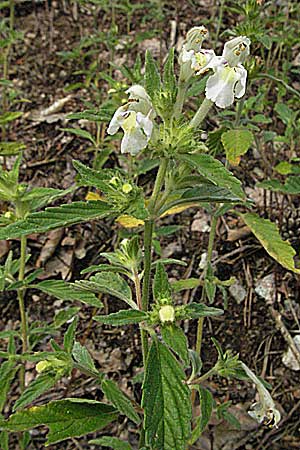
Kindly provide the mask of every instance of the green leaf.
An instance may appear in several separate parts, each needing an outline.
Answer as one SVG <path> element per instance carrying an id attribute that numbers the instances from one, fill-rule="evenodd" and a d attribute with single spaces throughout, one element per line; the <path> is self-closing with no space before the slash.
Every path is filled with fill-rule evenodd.
<path id="1" fill-rule="evenodd" d="M 218 308 L 210 307 L 200 303 L 192 303 L 182 308 L 182 318 L 187 319 L 193 319 L 203 317 L 218 316 L 223 314 L 223 310 Z"/>
<path id="2" fill-rule="evenodd" d="M 72 355 L 75 361 L 82 366 L 87 369 L 94 372 L 98 372 L 96 368 L 93 360 L 87 349 L 78 342 L 75 342 L 72 351 Z M 100 372 L 99 375 L 101 376 Z"/>
<path id="3" fill-rule="evenodd" d="M 0 125 L 4 125 L 10 122 L 15 120 L 23 115 L 23 113 L 21 112 L 7 112 L 1 115 L 0 116 Z"/>
<path id="4" fill-rule="evenodd" d="M 69 283 L 62 280 L 46 280 L 36 284 L 29 287 L 34 288 L 41 290 L 43 292 L 53 296 L 62 300 L 71 301 L 79 301 L 87 305 L 92 306 L 99 308 L 103 308 L 103 303 L 93 294 L 89 292 L 84 291 L 77 289 L 77 284 Z"/>
<path id="5" fill-rule="evenodd" d="M 300 274 L 300 269 L 295 268 L 294 257 L 297 253 L 290 244 L 282 239 L 279 233 L 277 226 L 268 219 L 264 219 L 253 213 L 247 213 L 241 215 L 244 221 L 249 227 L 255 236 L 260 242 L 267 252 L 280 264 L 287 269 Z"/>
<path id="6" fill-rule="evenodd" d="M 161 82 L 160 77 L 159 70 L 155 61 L 150 51 L 148 50 L 146 51 L 145 60 L 145 88 L 147 92 L 151 98 L 152 99 L 156 97 L 160 91 L 161 87 Z"/>
<path id="7" fill-rule="evenodd" d="M 0 142 L 0 155 L 3 156 L 10 156 L 19 154 L 20 152 L 26 148 L 26 145 L 20 142 Z"/>
<path id="8" fill-rule="evenodd" d="M 140 424 L 140 418 L 133 407 L 131 402 L 113 381 L 107 379 L 102 381 L 101 387 L 108 401 L 112 403 L 121 413 L 125 415 L 136 424 Z"/>
<path id="9" fill-rule="evenodd" d="M 184 363 L 186 367 L 188 366 L 190 361 L 188 349 L 188 341 L 185 334 L 181 328 L 176 325 L 161 326 L 161 331 L 162 337 L 165 343 L 181 358 Z"/>
<path id="10" fill-rule="evenodd" d="M 114 437 L 108 436 L 103 436 L 100 438 L 89 441 L 89 444 L 100 445 L 106 447 L 112 448 L 114 450 L 132 450 L 132 447 L 126 442 Z"/>
<path id="11" fill-rule="evenodd" d="M 102 273 L 98 273 L 90 278 L 88 281 L 83 280 L 79 281 L 76 281 L 75 285 L 78 289 L 91 291 L 97 293 L 103 293 L 111 295 L 118 298 L 122 300 L 129 305 L 132 309 L 138 309 L 137 305 L 132 299 L 132 293 L 130 288 L 128 284 L 121 276 L 116 273 L 108 272 L 104 272 Z"/>
<path id="12" fill-rule="evenodd" d="M 154 279 L 153 288 L 153 293 L 155 301 L 159 303 L 162 299 L 170 299 L 171 297 L 171 288 L 166 271 L 162 263 L 158 263 L 156 266 L 156 271 Z"/>
<path id="13" fill-rule="evenodd" d="M 0 449 L 3 450 L 9 450 L 9 434 L 7 432 L 3 431 L 4 432 L 0 432 Z"/>
<path id="14" fill-rule="evenodd" d="M 60 130 L 64 131 L 69 132 L 77 136 L 81 137 L 90 141 L 95 146 L 96 146 L 96 142 L 93 136 L 87 131 L 82 129 L 76 128 L 63 128 Z"/>
<path id="15" fill-rule="evenodd" d="M 51 389 L 64 374 L 64 371 L 58 372 L 54 372 L 50 372 L 42 373 L 33 381 L 29 385 L 21 395 L 15 403 L 13 410 L 23 409 L 26 406 L 31 403 L 37 398 L 50 389 Z"/>
<path id="16" fill-rule="evenodd" d="M 75 340 L 76 330 L 78 322 L 78 316 L 75 316 L 71 324 L 69 326 L 65 334 L 64 335 L 63 344 L 64 348 L 67 353 L 71 353 L 72 351 Z"/>
<path id="17" fill-rule="evenodd" d="M 116 326 L 132 324 L 139 323 L 148 319 L 148 313 L 134 309 L 129 310 L 121 310 L 115 313 L 108 315 L 98 316 L 94 316 L 93 319 L 99 322 L 109 325 Z"/>
<path id="18" fill-rule="evenodd" d="M 183 290 L 192 289 L 196 288 L 196 287 L 200 286 L 201 282 L 199 278 L 187 278 L 189 279 L 185 279 L 172 282 L 171 287 L 172 285 L 172 290 L 175 292 L 179 292 Z"/>
<path id="19" fill-rule="evenodd" d="M 166 91 L 170 96 L 173 101 L 176 99 L 176 92 L 177 88 L 176 79 L 174 71 L 174 48 L 172 47 L 169 52 L 169 54 L 164 66 L 163 79 L 163 83 L 164 91 Z"/>
<path id="20" fill-rule="evenodd" d="M 206 293 L 208 299 L 210 304 L 213 303 L 215 297 L 216 291 L 216 283 L 208 278 L 206 278 L 204 284 L 205 289 Z"/>
<path id="21" fill-rule="evenodd" d="M 267 189 L 274 191 L 279 191 L 285 194 L 292 195 L 299 195 L 300 193 L 300 176 L 288 176 L 284 184 L 280 183 L 280 181 L 275 179 L 268 180 L 258 183 L 257 186 L 262 188 Z"/>
<path id="22" fill-rule="evenodd" d="M 12 360 L 7 360 L 2 363 L 0 367 L 0 414 L 3 409 L 6 403 L 7 397 L 8 391 L 9 393 L 10 386 L 15 376 L 16 370 L 15 362 Z"/>
<path id="23" fill-rule="evenodd" d="M 293 169 L 293 165 L 287 161 L 281 161 L 281 162 L 277 164 L 274 168 L 275 171 L 282 175 L 286 175 L 291 174 Z"/>
<path id="24" fill-rule="evenodd" d="M 53 324 L 54 326 L 58 328 L 60 327 L 75 316 L 80 310 L 80 307 L 69 307 L 71 308 L 64 309 L 57 312 L 54 319 Z"/>
<path id="25" fill-rule="evenodd" d="M 196 425 L 192 432 L 191 440 L 189 441 L 190 445 L 193 445 L 201 435 L 205 429 L 209 422 L 212 413 L 213 407 L 214 402 L 213 397 L 210 391 L 198 385 L 196 386 L 192 386 L 198 390 L 200 399 L 200 407 L 201 415 L 196 418 Z"/>
<path id="26" fill-rule="evenodd" d="M 111 206 L 101 201 L 90 201 L 86 202 L 75 202 L 57 207 L 46 208 L 45 211 L 29 214 L 25 220 L 21 220 L 0 229 L 0 240 L 17 238 L 25 235 L 29 235 L 33 233 L 42 233 L 53 229 L 67 226 L 78 223 L 101 218 L 106 217 L 111 214 L 112 210 Z"/>
<path id="27" fill-rule="evenodd" d="M 0 427 L 6 431 L 15 431 L 15 432 L 28 430 L 45 424 L 49 429 L 46 446 L 59 442 L 72 437 L 80 437 L 86 434 L 100 430 L 117 418 L 117 411 L 112 407 L 97 401 L 81 399 L 71 398 L 62 400 L 49 402 L 48 404 L 40 406 L 35 406 L 28 409 L 19 411 L 15 414 L 11 415 L 9 419 L 0 423 Z"/>
<path id="28" fill-rule="evenodd" d="M 240 199 L 245 200 L 245 195 L 241 187 L 241 182 L 228 170 L 225 167 L 221 162 L 211 156 L 207 154 L 189 154 L 183 155 L 180 158 L 196 169 L 199 173 L 215 185 L 228 190 Z"/>
<path id="29" fill-rule="evenodd" d="M 231 203 L 236 202 L 240 202 L 241 198 L 233 194 L 227 189 L 212 185 L 207 184 L 203 184 L 194 188 L 186 190 L 183 195 L 181 199 L 189 199 L 189 201 L 204 202 L 212 202 L 225 203 L 229 202 Z"/>
<path id="30" fill-rule="evenodd" d="M 253 141 L 254 137 L 252 132 L 248 130 L 244 129 L 238 129 L 234 130 L 229 130 L 223 133 L 221 139 L 226 152 L 226 157 L 230 163 L 235 163 L 238 158 L 246 153 L 250 147 Z"/>
<path id="31" fill-rule="evenodd" d="M 185 375 L 180 365 L 169 350 L 161 343 L 156 338 L 152 343 L 149 351 L 143 388 L 143 394 L 142 403 L 145 413 L 145 421 L 144 426 L 146 431 L 147 441 L 150 446 L 154 448 L 168 450 L 185 450 L 188 438 L 190 434 L 190 425 L 192 414 L 191 408 L 190 391 L 188 387 L 183 382 Z"/>

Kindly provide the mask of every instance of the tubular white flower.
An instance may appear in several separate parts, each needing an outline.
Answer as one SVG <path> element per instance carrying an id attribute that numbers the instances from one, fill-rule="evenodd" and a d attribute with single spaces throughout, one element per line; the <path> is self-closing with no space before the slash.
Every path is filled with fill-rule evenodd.
<path id="1" fill-rule="evenodd" d="M 259 395 L 260 401 L 253 404 L 251 408 L 248 412 L 249 415 L 260 423 L 264 424 L 271 427 L 276 426 L 280 422 L 281 416 L 280 412 L 276 409 L 275 404 L 270 394 L 255 374 L 251 370 L 247 365 L 241 362 L 242 367 L 248 376 L 255 384 Z"/>
<path id="2" fill-rule="evenodd" d="M 231 40 L 226 43 L 221 57 L 212 57 L 203 69 L 197 73 L 204 73 L 207 69 L 212 68 L 215 73 L 209 77 L 206 86 L 206 97 L 215 103 L 219 108 L 225 108 L 229 106 L 233 103 L 235 98 L 240 98 L 245 94 L 247 77 L 247 72 L 242 64 L 250 52 L 250 39 L 244 36 L 240 36 Z"/>
<path id="3" fill-rule="evenodd" d="M 239 36 L 225 43 L 222 55 L 230 66 L 234 67 L 245 62 L 246 58 L 250 55 L 250 43 L 251 43 L 250 39 L 245 36 Z"/>
<path id="4" fill-rule="evenodd" d="M 217 66 L 215 69 L 215 73 L 211 76 L 209 78 L 206 85 L 206 97 L 215 103 L 219 108 L 225 108 L 229 106 L 234 102 L 234 98 L 241 98 L 245 93 L 247 76 L 247 72 L 242 65 L 232 68 L 226 64 Z"/>
<path id="5" fill-rule="evenodd" d="M 202 74 L 208 70 L 209 68 L 213 68 L 217 62 L 216 56 L 214 50 L 209 50 L 203 49 L 198 52 L 193 54 L 191 61 L 191 68 L 196 72 L 196 76 Z"/>
<path id="6" fill-rule="evenodd" d="M 179 56 L 180 72 L 180 76 L 179 78 L 181 82 L 186 82 L 194 75 L 195 71 L 192 66 L 192 65 L 195 60 L 195 55 L 200 52 L 203 41 L 208 35 L 208 31 L 205 27 L 201 26 L 199 27 L 193 27 L 187 34 L 186 39 Z"/>
<path id="7" fill-rule="evenodd" d="M 121 143 L 121 153 L 129 153 L 132 155 L 136 155 L 140 151 L 146 147 L 151 137 L 153 128 L 153 121 L 155 114 L 150 98 L 144 88 L 139 85 L 134 85 L 125 92 L 129 94 L 129 99 L 128 103 L 118 108 L 112 118 L 107 130 L 108 134 L 113 135 L 121 128 L 125 132 Z"/>

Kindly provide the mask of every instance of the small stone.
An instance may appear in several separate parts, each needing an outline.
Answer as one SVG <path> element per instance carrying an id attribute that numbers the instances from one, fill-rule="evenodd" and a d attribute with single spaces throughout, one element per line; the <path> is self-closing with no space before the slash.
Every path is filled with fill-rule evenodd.
<path id="1" fill-rule="evenodd" d="M 275 293 L 275 278 L 274 273 L 272 273 L 257 281 L 255 288 L 255 290 L 256 294 L 263 298 L 267 301 L 273 301 Z"/>
<path id="2" fill-rule="evenodd" d="M 284 365 L 290 369 L 295 371 L 299 371 L 300 370 L 300 366 L 298 361 L 296 359 L 293 352 L 292 352 L 291 348 L 288 348 L 286 352 L 283 354 L 282 361 Z M 299 351 L 300 353 L 300 335 L 296 335 L 293 339 L 295 344 Z"/>
<path id="3" fill-rule="evenodd" d="M 229 287 L 229 291 L 231 295 L 236 301 L 238 304 L 242 303 L 245 299 L 247 295 L 247 291 L 246 290 L 239 282 L 240 281 L 236 281 L 234 284 Z"/>

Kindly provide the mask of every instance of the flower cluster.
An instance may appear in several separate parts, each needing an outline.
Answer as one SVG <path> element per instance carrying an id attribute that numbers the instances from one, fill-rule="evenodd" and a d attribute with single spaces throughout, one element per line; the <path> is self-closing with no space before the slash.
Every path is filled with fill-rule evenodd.
<path id="1" fill-rule="evenodd" d="M 208 79 L 206 86 L 206 97 L 213 102 L 219 107 L 224 108 L 229 106 L 234 102 L 234 98 L 241 98 L 245 93 L 247 76 L 247 72 L 243 65 L 250 52 L 250 39 L 242 35 L 227 42 L 224 46 L 222 56 L 216 56 L 214 50 L 207 50 L 201 48 L 203 40 L 207 36 L 202 27 L 194 27 L 187 35 L 187 41 L 183 46 L 179 60 L 181 67 L 181 78 L 187 80 L 193 75 L 202 75 L 210 69 L 214 72 Z M 198 49 L 195 43 L 195 34 L 198 34 Z"/>
<path id="2" fill-rule="evenodd" d="M 225 43 L 222 56 L 216 56 L 214 50 L 202 49 L 202 43 L 209 33 L 205 27 L 201 26 L 192 28 L 188 33 L 179 56 L 180 73 L 179 78 L 179 92 L 181 87 L 183 94 L 181 101 L 174 104 L 174 117 L 178 117 L 177 112 L 181 113 L 185 93 L 190 81 L 195 76 L 201 75 L 212 69 L 212 73 L 208 78 L 205 92 L 206 98 L 221 108 L 229 107 L 233 102 L 235 98 L 240 98 L 245 94 L 247 77 L 247 71 L 243 65 L 250 52 L 250 40 L 244 36 L 237 37 Z M 139 85 L 134 85 L 125 92 L 130 95 L 127 103 L 116 110 L 107 130 L 108 134 L 113 135 L 122 127 L 124 134 L 121 144 L 121 153 L 129 153 L 134 156 L 146 147 L 154 134 L 154 121 L 156 113 L 150 97 L 144 88 Z"/>

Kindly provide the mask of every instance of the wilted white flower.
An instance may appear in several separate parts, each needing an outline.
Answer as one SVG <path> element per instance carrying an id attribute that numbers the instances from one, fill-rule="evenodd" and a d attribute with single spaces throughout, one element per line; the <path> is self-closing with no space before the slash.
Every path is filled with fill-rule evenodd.
<path id="1" fill-rule="evenodd" d="M 129 102 L 118 108 L 112 118 L 107 131 L 111 135 L 115 134 L 121 127 L 124 132 L 124 135 L 121 144 L 121 153 L 129 153 L 132 155 L 136 155 L 141 150 L 145 148 L 150 140 L 153 128 L 153 120 L 155 115 L 150 98 L 143 87 L 139 85 L 134 85 L 125 92 L 129 94 Z"/>
<path id="2" fill-rule="evenodd" d="M 249 415 L 260 423 L 271 427 L 275 426 L 276 428 L 281 418 L 280 412 L 276 409 L 275 404 L 270 394 L 255 374 L 249 369 L 247 365 L 240 361 L 242 367 L 250 379 L 255 383 L 259 396 L 259 402 L 254 403 L 251 408 L 248 412 Z"/>
<path id="3" fill-rule="evenodd" d="M 208 78 L 206 86 L 206 97 L 213 102 L 219 107 L 224 108 L 231 105 L 234 101 L 234 98 L 240 98 L 245 94 L 247 77 L 247 71 L 242 64 L 250 53 L 250 40 L 244 36 L 243 36 L 232 39 L 226 43 L 221 57 L 215 57 L 210 59 L 210 60 L 199 74 L 212 67 L 214 74 Z"/>

